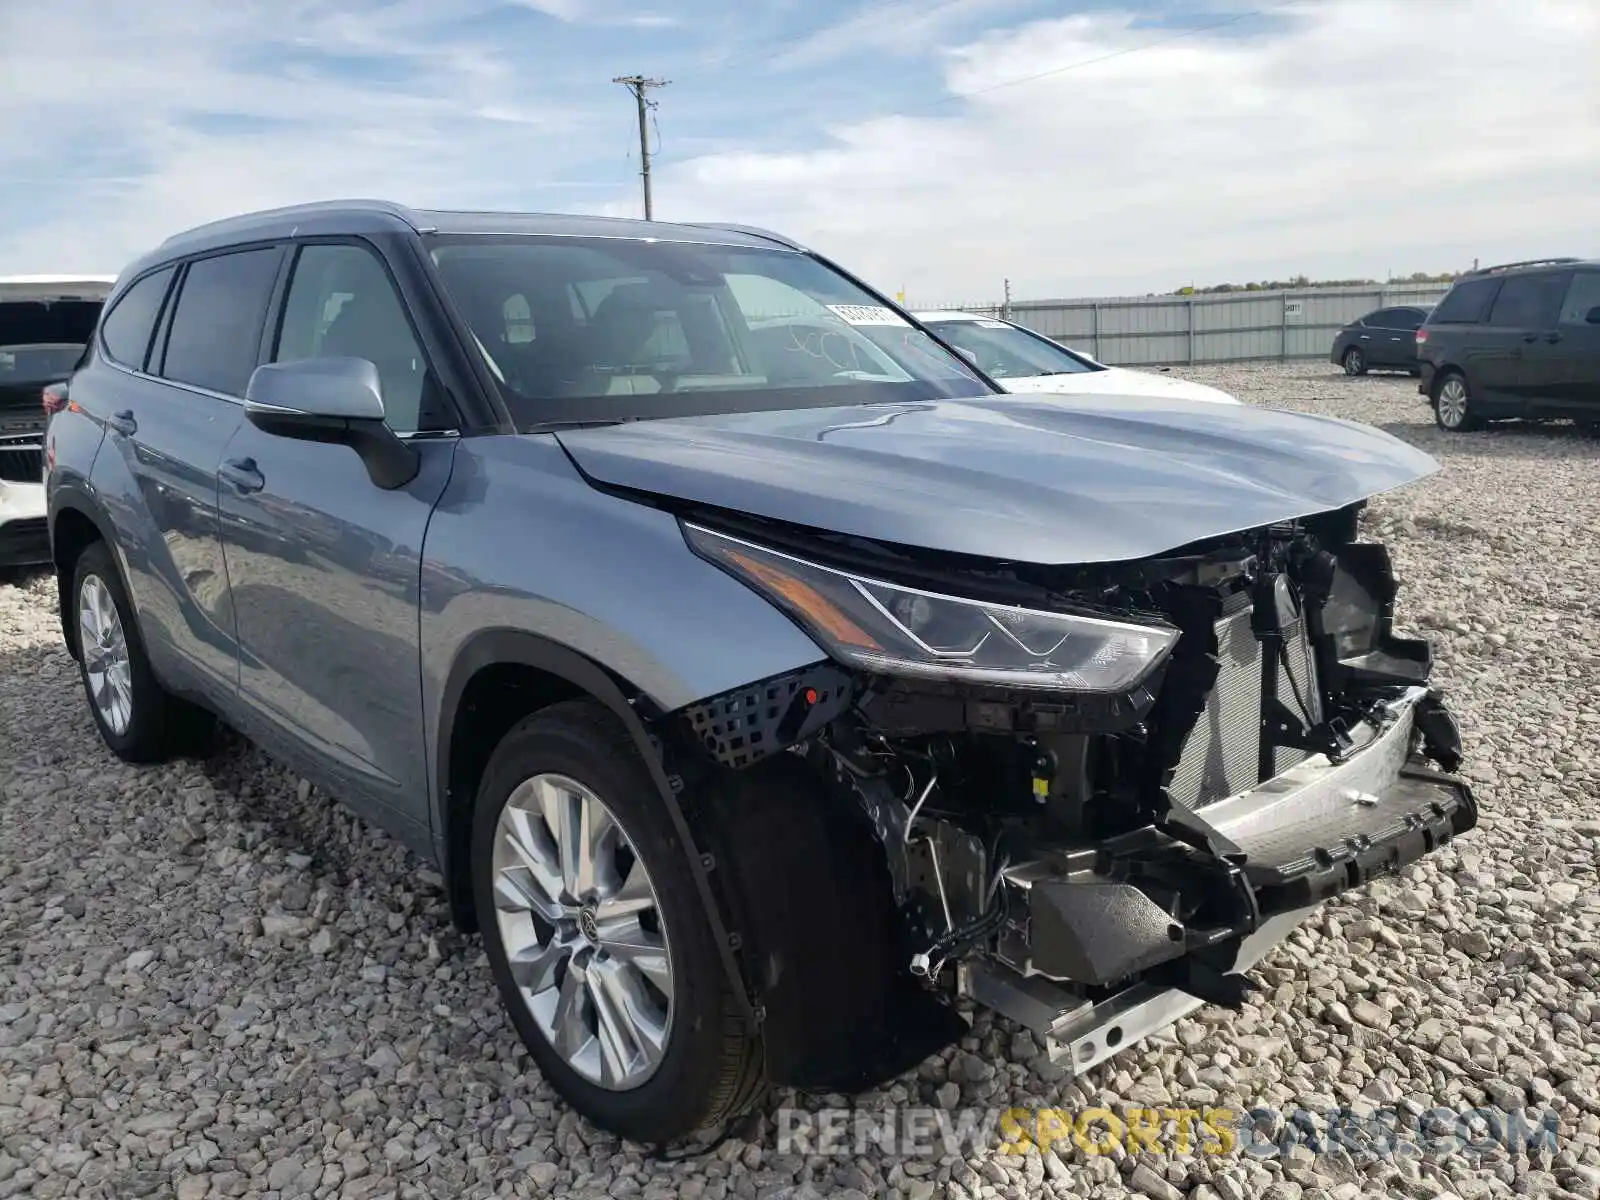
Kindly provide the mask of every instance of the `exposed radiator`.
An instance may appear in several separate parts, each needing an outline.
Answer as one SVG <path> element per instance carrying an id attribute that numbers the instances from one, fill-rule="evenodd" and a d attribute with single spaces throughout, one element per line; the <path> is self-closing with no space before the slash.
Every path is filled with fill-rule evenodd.
<path id="1" fill-rule="evenodd" d="M 1191 808 L 1233 795 L 1259 782 L 1263 674 L 1262 665 L 1263 649 L 1252 628 L 1250 606 L 1216 621 L 1214 627 L 1220 670 L 1207 705 L 1186 741 L 1168 791 L 1173 802 Z"/>
<path id="2" fill-rule="evenodd" d="M 1310 729 L 1323 721 L 1322 704 L 1312 645 L 1303 615 L 1299 614 L 1285 627 L 1283 643 L 1287 662 L 1265 663 L 1269 645 L 1276 655 L 1276 642 L 1263 643 L 1253 631 L 1251 606 L 1239 595 L 1237 609 L 1215 622 L 1213 629 L 1219 664 L 1218 676 L 1203 713 L 1186 740 L 1168 791 L 1174 803 L 1196 808 L 1246 790 L 1262 780 L 1261 735 L 1265 695 L 1274 693 L 1294 717 Z M 1278 775 L 1309 756 L 1305 749 L 1279 746 L 1271 749 L 1270 775 Z"/>
<path id="3" fill-rule="evenodd" d="M 1288 679 L 1281 663 L 1275 674 L 1276 695 L 1289 710 L 1309 727 L 1319 725 L 1322 719 L 1322 703 L 1315 662 L 1306 622 L 1302 615 L 1294 621 L 1285 638 Z M 1272 774 L 1279 774 L 1307 758 L 1311 752 L 1300 748 L 1279 746 L 1273 748 Z"/>

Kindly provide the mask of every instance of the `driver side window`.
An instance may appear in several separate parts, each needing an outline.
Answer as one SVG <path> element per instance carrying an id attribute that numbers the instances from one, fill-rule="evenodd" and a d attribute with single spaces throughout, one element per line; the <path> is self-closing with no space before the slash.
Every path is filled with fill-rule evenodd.
<path id="1" fill-rule="evenodd" d="M 382 264 L 374 254 L 361 246 L 318 244 L 304 247 L 296 260 L 273 361 L 283 362 L 322 357 L 352 357 L 370 360 L 378 369 L 386 422 L 398 433 L 444 428 L 448 421 L 428 399 L 435 395 L 426 364 L 403 305 Z"/>

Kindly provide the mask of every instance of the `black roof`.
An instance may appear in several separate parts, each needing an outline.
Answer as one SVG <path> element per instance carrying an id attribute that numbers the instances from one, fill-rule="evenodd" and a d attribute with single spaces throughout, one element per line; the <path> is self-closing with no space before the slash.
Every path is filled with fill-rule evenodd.
<path id="1" fill-rule="evenodd" d="M 1554 257 L 1550 258 L 1519 261 L 1488 266 L 1464 272 L 1460 279 L 1475 278 L 1512 272 L 1556 268 L 1568 268 L 1579 265 L 1590 267 L 1600 266 L 1600 260 L 1586 259 L 1578 257 Z"/>
<path id="2" fill-rule="evenodd" d="M 357 199 L 318 202 L 247 213 L 208 223 L 171 236 L 124 272 L 125 278 L 153 264 L 236 244 L 298 236 L 374 235 L 384 233 L 498 234 L 620 238 L 798 250 L 802 247 L 780 235 L 746 226 L 655 222 L 597 216 L 415 209 L 385 200 Z"/>

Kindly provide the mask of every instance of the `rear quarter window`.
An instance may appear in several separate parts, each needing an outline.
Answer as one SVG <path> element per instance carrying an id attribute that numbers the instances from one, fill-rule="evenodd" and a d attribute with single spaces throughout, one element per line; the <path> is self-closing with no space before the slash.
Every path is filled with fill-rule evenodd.
<path id="1" fill-rule="evenodd" d="M 1451 324 L 1470 324 L 1482 321 L 1500 285 L 1500 279 L 1480 279 L 1457 284 L 1446 296 L 1434 310 L 1429 320 L 1430 325 Z"/>
<path id="2" fill-rule="evenodd" d="M 102 320 L 100 335 L 105 354 L 115 363 L 137 370 L 144 370 L 152 334 L 175 269 L 167 267 L 145 276 L 133 283 L 116 301 Z"/>

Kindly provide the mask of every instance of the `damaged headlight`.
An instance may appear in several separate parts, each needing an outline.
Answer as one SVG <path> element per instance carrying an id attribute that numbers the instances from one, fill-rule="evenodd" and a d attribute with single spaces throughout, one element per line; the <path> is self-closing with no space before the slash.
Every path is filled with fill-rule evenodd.
<path id="1" fill-rule="evenodd" d="M 959 680 L 1007 687 L 1115 694 L 1131 689 L 1166 657 L 1179 636 L 1175 629 L 1017 607 L 928 592 L 838 571 L 687 523 L 683 527 L 693 549 L 750 585 L 792 616 L 838 660 L 874 673 Z"/>

